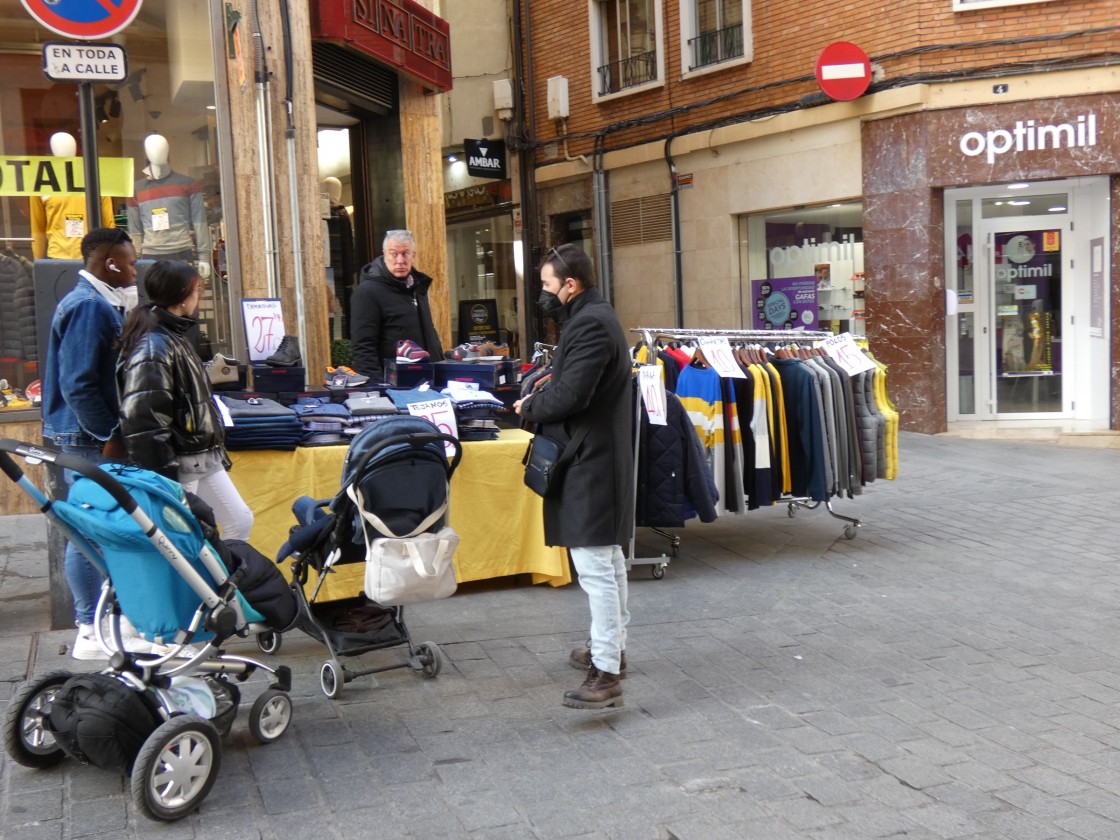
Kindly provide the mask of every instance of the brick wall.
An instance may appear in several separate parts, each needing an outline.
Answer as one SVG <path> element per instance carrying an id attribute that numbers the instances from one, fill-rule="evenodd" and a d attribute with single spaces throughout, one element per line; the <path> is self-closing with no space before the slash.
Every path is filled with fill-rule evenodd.
<path id="1" fill-rule="evenodd" d="M 1115 3 L 1108 0 L 1066 0 L 954 13 L 950 0 L 909 4 L 874 2 L 863 5 L 816 0 L 795 7 L 772 0 L 755 0 L 752 15 L 754 57 L 751 63 L 681 79 L 679 0 L 663 0 L 662 27 L 666 83 L 659 87 L 593 104 L 589 20 L 586 0 L 534 0 L 531 4 L 532 69 L 537 140 L 544 143 L 559 138 L 559 128 L 547 118 L 546 78 L 557 74 L 568 77 L 570 93 L 569 150 L 572 155 L 592 152 L 594 133 L 623 122 L 661 116 L 645 124 L 610 131 L 605 148 L 620 148 L 660 138 L 719 119 L 777 106 L 794 106 L 802 96 L 819 92 L 813 74 L 817 55 L 830 41 L 855 41 L 883 68 L 888 83 L 916 75 L 1044 61 L 1113 51 L 1118 31 L 1031 43 L 971 46 L 978 42 L 1070 33 L 1118 25 Z M 679 112 L 715 97 L 727 97 L 716 104 Z M 541 153 L 536 162 L 544 165 L 556 159 Z M 897 56 L 920 47 L 929 51 Z"/>

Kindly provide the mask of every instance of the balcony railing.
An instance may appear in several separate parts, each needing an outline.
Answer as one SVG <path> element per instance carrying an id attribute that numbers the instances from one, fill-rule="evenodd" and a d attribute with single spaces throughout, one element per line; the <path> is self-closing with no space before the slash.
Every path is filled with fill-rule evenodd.
<path id="1" fill-rule="evenodd" d="M 743 25 L 739 23 L 725 28 L 705 33 L 689 41 L 692 59 L 690 70 L 708 66 L 743 56 Z"/>
<path id="2" fill-rule="evenodd" d="M 613 93 L 623 89 L 655 80 L 657 71 L 656 51 L 650 51 L 598 67 L 600 83 L 599 87 L 600 95 Z"/>

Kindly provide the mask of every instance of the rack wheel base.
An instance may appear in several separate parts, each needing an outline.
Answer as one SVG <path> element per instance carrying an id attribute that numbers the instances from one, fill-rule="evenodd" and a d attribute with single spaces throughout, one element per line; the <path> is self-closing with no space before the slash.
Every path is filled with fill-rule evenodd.
<path id="1" fill-rule="evenodd" d="M 269 743 L 281 737 L 290 725 L 292 718 L 292 703 L 288 694 L 278 689 L 268 689 L 256 699 L 250 711 L 249 722 L 250 731 L 256 739 L 262 743 Z"/>
<path id="2" fill-rule="evenodd" d="M 278 632 L 269 630 L 256 634 L 256 642 L 260 651 L 268 655 L 275 655 L 279 653 L 282 643 L 282 634 Z"/>
<path id="3" fill-rule="evenodd" d="M 72 674 L 68 671 L 58 670 L 20 685 L 10 699 L 6 714 L 4 731 L 6 752 L 13 761 L 28 768 L 44 769 L 58 764 L 66 755 L 55 739 L 48 720 L 53 700 L 61 687 Z"/>
<path id="4" fill-rule="evenodd" d="M 443 661 L 443 656 L 437 644 L 433 642 L 427 641 L 417 645 L 415 662 L 424 677 L 431 679 L 438 675 L 442 669 Z"/>
<path id="5" fill-rule="evenodd" d="M 665 574 L 665 564 L 653 564 L 651 568 L 651 575 L 656 580 L 660 580 L 664 578 Z"/>
<path id="6" fill-rule="evenodd" d="M 219 733 L 210 722 L 193 715 L 177 715 L 164 722 L 146 739 L 134 764 L 131 776 L 131 795 L 136 806 L 151 819 L 162 821 L 177 820 L 194 810 L 209 792 L 217 778 L 221 763 L 221 746 Z"/>
<path id="7" fill-rule="evenodd" d="M 858 532 L 858 526 L 854 524 L 847 524 L 844 529 L 844 537 L 849 540 L 851 540 L 855 538 Z"/>

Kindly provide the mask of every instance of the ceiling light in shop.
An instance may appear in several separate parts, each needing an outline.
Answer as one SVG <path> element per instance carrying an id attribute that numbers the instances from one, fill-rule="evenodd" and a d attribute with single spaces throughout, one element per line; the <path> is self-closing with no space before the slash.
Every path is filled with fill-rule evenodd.
<path id="1" fill-rule="evenodd" d="M 1032 203 L 1028 200 L 1012 200 L 1007 202 L 1010 206 L 1026 206 Z"/>
<path id="2" fill-rule="evenodd" d="M 1029 188 L 1031 184 L 1024 182 L 1016 182 L 1018 183 L 1009 184 L 1006 189 L 1012 189 L 1016 190 Z"/>
<path id="3" fill-rule="evenodd" d="M 1066 212 L 1067 208 L 1068 207 L 1059 205 L 1048 208 L 1048 212 L 1052 212 L 1057 213 L 1062 212 Z"/>

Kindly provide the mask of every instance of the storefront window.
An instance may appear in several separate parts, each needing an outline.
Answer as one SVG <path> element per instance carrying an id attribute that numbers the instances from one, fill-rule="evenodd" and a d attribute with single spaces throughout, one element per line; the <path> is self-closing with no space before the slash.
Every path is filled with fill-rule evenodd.
<path id="1" fill-rule="evenodd" d="M 765 213 L 746 217 L 741 225 L 746 244 L 746 269 L 742 293 L 744 326 L 755 329 L 821 329 L 865 335 L 864 274 L 862 231 L 862 205 L 857 201 L 826 206 Z"/>
<path id="2" fill-rule="evenodd" d="M 513 262 L 513 220 L 509 213 L 447 224 L 448 271 L 451 311 L 451 335 L 456 344 L 469 341 L 488 340 L 514 343 L 517 320 L 516 295 L 516 275 Z M 512 347 L 515 354 L 519 348 Z"/>
<path id="3" fill-rule="evenodd" d="M 225 256 L 226 224 L 218 166 L 218 120 L 209 5 L 205 0 L 147 0 L 127 29 L 110 39 L 126 49 L 128 77 L 122 82 L 93 84 L 97 156 L 101 163 L 102 225 L 127 228 L 143 261 L 183 259 L 194 263 L 206 282 L 200 309 L 200 352 L 206 359 L 216 351 L 232 352 L 231 312 L 239 291 L 232 289 Z M 80 240 L 88 228 L 81 153 L 87 141 L 80 129 L 77 83 L 54 83 L 42 73 L 42 45 L 66 40 L 38 26 L 16 0 L 0 0 L 0 18 L 7 30 L 0 49 L 0 118 L 3 126 L 0 159 L 0 293 L 0 376 L 21 389 L 39 378 L 54 302 L 71 287 L 80 264 Z M 49 158 L 43 170 L 59 177 L 7 178 L 28 157 Z"/>
<path id="4" fill-rule="evenodd" d="M 350 147 L 351 142 L 350 129 L 346 127 L 323 127 L 322 119 L 317 134 L 319 172 L 321 180 L 320 205 L 324 228 L 325 252 L 323 256 L 325 267 L 325 280 L 328 290 L 328 308 L 331 340 L 347 339 L 350 334 L 350 296 L 358 281 L 361 266 L 355 243 L 353 181 Z M 343 117 L 320 106 L 320 115 L 328 114 L 336 120 Z M 381 243 L 377 242 L 378 253 Z"/>

